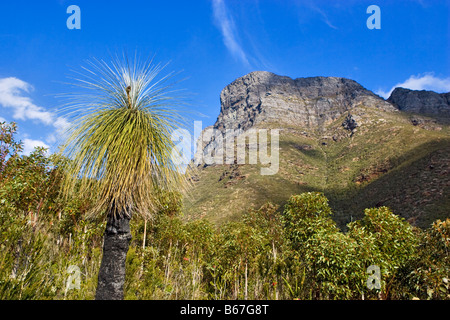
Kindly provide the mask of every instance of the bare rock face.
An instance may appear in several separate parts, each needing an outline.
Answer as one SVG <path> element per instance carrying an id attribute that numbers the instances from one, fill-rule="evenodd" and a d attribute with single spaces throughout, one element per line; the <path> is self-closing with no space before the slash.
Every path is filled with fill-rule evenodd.
<path id="1" fill-rule="evenodd" d="M 391 102 L 395 106 L 402 111 L 417 113 L 428 115 L 434 115 L 446 117 L 450 117 L 450 92 L 440 94 L 432 91 L 420 90 L 413 90 L 402 88 L 395 88 L 391 94 L 387 101 Z"/>
<path id="2" fill-rule="evenodd" d="M 246 130 L 256 124 L 264 122 L 273 122 L 304 126 L 309 128 L 318 127 L 337 118 L 358 104 L 384 109 L 394 110 L 392 106 L 384 100 L 352 80 L 344 78 L 332 77 L 316 77 L 292 79 L 284 76 L 279 76 L 269 72 L 258 71 L 246 75 L 234 81 L 223 89 L 220 96 L 221 106 L 221 111 L 214 127 L 222 131 L 228 129 L 241 129 Z"/>
<path id="3" fill-rule="evenodd" d="M 259 124 L 268 123 L 276 123 L 286 127 L 293 126 L 313 129 L 321 127 L 326 124 L 339 118 L 342 114 L 347 113 L 353 108 L 359 105 L 376 108 L 386 111 L 398 111 L 392 105 L 354 81 L 349 79 L 336 77 L 313 77 L 292 79 L 292 78 L 258 70 L 237 79 L 223 89 L 220 95 L 221 110 L 216 122 L 212 127 L 205 128 L 202 134 L 202 139 L 197 140 L 197 152 L 194 157 L 196 163 L 200 163 L 201 154 L 211 154 L 219 145 L 223 143 L 224 135 L 231 131 L 236 136 Z"/>

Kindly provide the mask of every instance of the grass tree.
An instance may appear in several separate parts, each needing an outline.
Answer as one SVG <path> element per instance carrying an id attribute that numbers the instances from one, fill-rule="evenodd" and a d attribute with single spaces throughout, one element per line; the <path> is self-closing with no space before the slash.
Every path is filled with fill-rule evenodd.
<path id="1" fill-rule="evenodd" d="M 78 93 L 67 95 L 69 100 L 65 110 L 70 123 L 60 152 L 68 159 L 67 176 L 63 185 L 64 195 L 73 192 L 91 197 L 94 203 L 91 213 L 95 215 L 104 215 L 107 222 L 104 236 L 103 255 L 98 277 L 96 299 L 123 299 L 123 287 L 125 279 L 125 263 L 131 237 L 129 221 L 133 215 L 141 215 L 147 219 L 151 217 L 158 208 L 161 192 L 181 191 L 188 185 L 188 180 L 179 165 L 171 134 L 184 124 L 178 107 L 181 101 L 173 88 L 172 73 L 163 77 L 159 75 L 165 66 L 160 64 L 153 64 L 152 60 L 141 62 L 136 57 L 131 62 L 124 54 L 123 58 L 117 57 L 110 62 L 99 60 L 91 60 L 74 78 L 72 84 L 79 87 Z"/>

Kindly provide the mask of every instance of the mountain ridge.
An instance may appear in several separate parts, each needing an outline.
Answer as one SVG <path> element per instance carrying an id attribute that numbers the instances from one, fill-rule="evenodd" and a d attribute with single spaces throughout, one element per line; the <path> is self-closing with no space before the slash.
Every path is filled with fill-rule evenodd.
<path id="1" fill-rule="evenodd" d="M 198 141 L 194 162 L 199 168 L 191 194 L 184 201 L 187 219 L 207 218 L 217 223 L 231 219 L 238 219 L 241 213 L 260 206 L 269 201 L 281 206 L 290 195 L 310 191 L 323 191 L 335 209 L 335 217 L 342 227 L 356 217 L 361 216 L 364 208 L 382 205 L 390 206 L 400 215 L 420 226 L 425 226 L 433 219 L 447 216 L 450 203 L 447 195 L 450 187 L 448 164 L 450 153 L 449 127 L 426 115 L 403 112 L 398 106 L 368 90 L 354 80 L 336 77 L 312 77 L 295 79 L 259 71 L 250 73 L 237 79 L 224 88 L 220 94 L 221 110 L 214 125 L 206 128 Z M 271 176 L 260 176 L 261 164 L 218 163 L 214 164 L 201 162 L 205 155 L 212 155 L 232 130 L 232 139 L 255 129 L 275 129 L 279 130 L 279 171 Z M 425 190 L 417 189 L 417 185 L 423 185 Z M 431 165 L 438 170 L 429 171 Z"/>
<path id="2" fill-rule="evenodd" d="M 436 116 L 450 118 L 450 92 L 446 93 L 438 93 L 428 90 L 413 90 L 400 87 L 396 87 L 393 91 L 387 101 L 391 103 L 400 110 L 404 111 Z"/>
<path id="3" fill-rule="evenodd" d="M 227 116 L 231 111 L 249 111 L 259 107 L 266 113 L 262 121 L 269 119 L 279 111 L 283 111 L 290 107 L 304 115 L 308 115 L 306 123 L 310 125 L 319 124 L 334 116 L 325 114 L 320 121 L 315 114 L 307 114 L 308 109 L 314 111 L 325 112 L 329 109 L 337 109 L 331 104 L 336 101 L 339 105 L 340 109 L 351 108 L 353 103 L 359 103 L 365 98 L 374 98 L 378 107 L 391 108 L 390 104 L 385 103 L 383 99 L 353 80 L 339 77 L 310 77 L 293 79 L 286 76 L 280 76 L 270 72 L 262 71 L 255 71 L 235 80 L 224 88 L 220 94 L 221 110 L 213 128 L 220 129 L 238 126 L 249 127 L 239 122 L 234 121 L 228 126 L 227 120 L 240 120 L 239 117 Z M 279 95 L 298 99 L 291 101 L 283 101 L 286 106 L 279 105 Z M 318 101 L 305 101 L 319 98 L 324 98 Z M 257 118 L 248 120 L 258 122 Z M 271 109 L 276 112 L 270 114 Z M 302 120 L 302 116 L 297 119 Z"/>

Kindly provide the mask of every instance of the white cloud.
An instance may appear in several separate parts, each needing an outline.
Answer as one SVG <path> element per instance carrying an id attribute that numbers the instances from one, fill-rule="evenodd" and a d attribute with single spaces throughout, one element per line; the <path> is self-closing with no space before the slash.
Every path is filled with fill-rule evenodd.
<path id="1" fill-rule="evenodd" d="M 53 114 L 45 110 L 45 109 L 34 104 L 30 98 L 24 95 L 24 93 L 29 93 L 33 88 L 31 85 L 15 77 L 0 78 L 0 105 L 6 108 L 11 108 L 13 111 L 13 118 L 20 120 L 37 120 L 47 125 L 53 124 Z"/>
<path id="2" fill-rule="evenodd" d="M 400 87 L 409 89 L 414 90 L 429 90 L 434 91 L 439 93 L 446 92 L 450 92 L 450 78 L 442 78 L 436 77 L 431 73 L 427 73 L 423 75 L 411 76 L 405 81 L 394 86 L 388 91 L 379 90 L 375 93 L 387 99 L 396 87 Z"/>
<path id="3" fill-rule="evenodd" d="M 24 81 L 14 77 L 10 77 L 6 78 L 0 78 L 0 104 L 3 108 L 11 110 L 12 114 L 11 117 L 15 120 L 34 120 L 44 124 L 45 125 L 54 127 L 55 131 L 49 135 L 46 140 L 49 143 L 55 143 L 57 138 L 61 138 L 70 124 L 64 117 L 58 116 L 54 113 L 48 111 L 44 108 L 34 104 L 31 98 L 26 95 L 33 90 L 33 86 Z M 24 139 L 25 147 L 24 153 L 27 154 L 33 150 L 34 145 L 39 145 L 47 147 L 49 146 L 42 141 L 38 140 Z M 0 121 L 6 120 L 2 117 L 0 117 Z"/>
<path id="4" fill-rule="evenodd" d="M 50 134 L 46 137 L 46 141 L 51 144 L 54 144 L 59 142 L 63 140 L 67 137 L 67 131 L 65 131 L 69 128 L 70 124 L 64 117 L 58 117 L 53 124 L 56 129 L 55 131 Z"/>
<path id="5" fill-rule="evenodd" d="M 222 34 L 224 43 L 227 48 L 234 57 L 238 59 L 247 66 L 250 66 L 247 56 L 245 52 L 239 43 L 237 39 L 237 33 L 235 25 L 232 17 L 228 14 L 226 6 L 223 0 L 213 0 L 213 13 L 215 22 L 219 28 Z"/>
<path id="6" fill-rule="evenodd" d="M 45 143 L 43 141 L 30 139 L 29 138 L 25 138 L 22 142 L 23 142 L 23 149 L 22 153 L 25 155 L 29 155 L 34 149 L 34 148 L 39 146 L 42 147 L 49 149 L 50 147 Z"/>
<path id="7" fill-rule="evenodd" d="M 56 129 L 60 132 L 64 131 L 65 130 L 70 126 L 70 123 L 63 117 L 57 117 L 54 122 L 53 124 Z"/>

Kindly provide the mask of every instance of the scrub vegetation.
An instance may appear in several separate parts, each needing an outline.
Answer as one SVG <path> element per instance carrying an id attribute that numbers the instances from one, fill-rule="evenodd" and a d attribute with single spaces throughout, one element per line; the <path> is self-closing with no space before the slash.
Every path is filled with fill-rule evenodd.
<path id="1" fill-rule="evenodd" d="M 386 207 L 369 208 L 358 214 L 363 218 L 350 222 L 343 232 L 333 219 L 333 211 L 325 195 L 319 192 L 307 192 L 289 197 L 283 207 L 267 203 L 257 210 L 249 210 L 239 219 L 216 224 L 200 218 L 187 221 L 184 216 L 181 193 L 174 191 L 159 194 L 160 207 L 151 217 L 144 215 L 134 215 L 130 222 L 132 238 L 126 259 L 126 272 L 124 290 L 124 299 L 414 299 L 450 299 L 449 273 L 450 219 L 434 221 L 428 228 L 416 228 Z M 1 123 L 0 142 L 0 299 L 92 299 L 96 296 L 97 281 L 102 255 L 103 238 L 107 221 L 106 215 L 89 215 L 96 204 L 90 197 L 75 190 L 66 196 L 61 190 L 66 159 L 53 155 L 48 156 L 45 150 L 38 148 L 28 156 L 20 155 L 22 143 L 16 140 L 16 124 Z M 369 289 L 367 268 L 374 265 L 380 268 L 380 288 Z M 77 266 L 80 271 L 80 286 L 76 289 L 69 281 L 73 275 L 69 266 Z"/>

